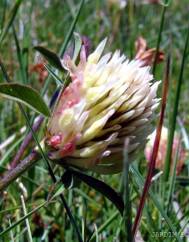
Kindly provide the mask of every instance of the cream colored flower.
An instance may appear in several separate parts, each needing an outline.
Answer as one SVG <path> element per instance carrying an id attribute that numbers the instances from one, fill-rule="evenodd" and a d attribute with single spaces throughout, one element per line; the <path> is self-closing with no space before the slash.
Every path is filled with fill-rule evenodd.
<path id="1" fill-rule="evenodd" d="M 51 150 L 50 155 L 51 159 L 60 159 L 65 157 L 62 162 L 85 169 L 89 169 L 101 173 L 113 173 L 120 172 L 122 168 L 122 162 L 123 144 L 126 137 L 130 137 L 129 156 L 130 161 L 144 147 L 150 128 L 150 123 L 155 109 L 158 105 L 158 101 L 156 94 L 159 82 L 152 83 L 153 76 L 150 73 L 149 67 L 141 67 L 141 62 L 136 60 L 130 61 L 117 50 L 114 54 L 110 53 L 102 55 L 106 42 L 106 38 L 99 45 L 93 53 L 86 58 L 83 50 L 80 52 L 81 58 L 80 63 L 76 66 L 68 56 L 64 59 L 63 64 L 70 74 L 72 81 L 66 89 L 61 93 L 58 101 L 48 125 L 48 133 L 46 141 Z"/>

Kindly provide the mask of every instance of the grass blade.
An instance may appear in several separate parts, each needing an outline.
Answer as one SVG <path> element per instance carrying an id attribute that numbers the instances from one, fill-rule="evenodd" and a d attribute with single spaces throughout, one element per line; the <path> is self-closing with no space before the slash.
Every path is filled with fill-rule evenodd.
<path id="1" fill-rule="evenodd" d="M 113 213 L 111 217 L 103 224 L 98 228 L 98 234 L 102 233 L 104 229 L 105 230 L 119 215 L 119 212 L 117 211 L 114 213 Z M 94 232 L 91 237 L 91 238 L 88 239 L 88 242 L 90 241 L 94 241 L 96 234 L 95 236 L 95 232 Z"/>
<path id="2" fill-rule="evenodd" d="M 124 225 L 124 231 L 127 233 L 123 235 L 125 235 L 126 241 L 131 242 L 132 242 L 132 225 L 131 221 L 132 217 L 132 211 L 130 197 L 130 189 L 129 168 L 128 151 L 129 143 L 129 139 L 126 139 L 125 142 L 124 148 L 124 152 L 123 177 L 123 186 L 124 192 L 123 190 L 124 198 L 124 213 L 123 217 Z"/>
<path id="3" fill-rule="evenodd" d="M 2 43 L 2 42 L 6 36 L 9 30 L 13 23 L 16 16 L 21 3 L 22 3 L 22 0 L 16 0 L 16 2 L 13 8 L 10 13 L 8 20 L 8 21 L 2 32 L 0 36 L 0 47 Z"/>
<path id="4" fill-rule="evenodd" d="M 175 158 L 174 156 L 173 169 L 173 173 L 170 177 L 168 194 L 167 199 L 168 203 L 167 201 L 167 205 L 166 210 L 169 211 L 170 206 L 172 203 L 174 188 L 175 188 L 176 176 L 177 168 L 177 164 L 179 157 L 181 145 L 181 140 L 179 137 L 179 143 L 177 147 L 176 154 Z"/>
<path id="5" fill-rule="evenodd" d="M 149 194 L 149 195 L 152 200 L 154 204 L 157 208 L 160 213 L 165 220 L 170 229 L 173 233 L 173 235 L 176 239 L 177 241 L 181 242 L 181 241 L 175 228 L 171 221 L 165 212 L 164 208 L 162 207 L 160 202 L 159 201 L 157 196 L 150 190 L 149 191 L 148 190 Z M 141 189 L 142 189 L 144 185 L 144 180 L 142 176 L 139 172 L 134 165 L 131 165 L 131 170 L 135 176 L 136 177 L 138 178 L 137 183 L 137 184 L 140 190 Z"/>
<path id="6" fill-rule="evenodd" d="M 45 66 L 45 67 L 49 73 L 53 78 L 56 82 L 62 85 L 64 84 L 64 83 L 61 78 L 58 78 L 60 77 L 56 75 L 56 74 L 49 65 L 44 64 Z"/>
<path id="7" fill-rule="evenodd" d="M 25 221 L 25 219 L 29 218 L 32 214 L 36 212 L 43 207 L 48 203 L 46 200 L 45 202 L 41 204 L 37 207 L 22 217 L 21 219 L 14 223 L 3 231 L 1 232 L 0 233 L 0 238 L 6 234 L 6 233 L 10 231 L 18 225 L 24 221 Z"/>
<path id="8" fill-rule="evenodd" d="M 174 132 L 176 127 L 176 121 L 178 110 L 180 96 L 182 83 L 183 81 L 183 75 L 186 57 L 187 55 L 187 50 L 189 39 L 189 26 L 188 28 L 187 35 L 182 60 L 180 72 L 176 88 L 175 96 L 174 97 L 173 110 L 171 114 L 170 121 L 170 126 L 168 134 L 168 140 L 166 156 L 165 160 L 164 175 L 164 181 L 167 181 L 169 176 L 170 166 L 171 157 L 172 153 L 172 148 L 174 136 Z"/>
<path id="9" fill-rule="evenodd" d="M 81 10 L 83 7 L 85 0 L 81 0 L 79 4 L 79 6 L 77 12 L 73 21 L 71 25 L 67 35 L 66 36 L 65 40 L 62 47 L 61 48 L 59 53 L 62 57 L 63 55 L 64 54 L 70 39 L 72 35 L 74 30 L 80 14 L 81 12 Z"/>
<path id="10" fill-rule="evenodd" d="M 26 84 L 27 82 L 26 72 L 24 68 L 23 59 L 22 51 L 21 50 L 18 39 L 15 28 L 14 29 L 14 24 L 13 26 L 13 33 L 16 47 L 18 60 L 19 61 L 20 69 L 21 76 L 22 80 L 22 82 Z"/>
<path id="11" fill-rule="evenodd" d="M 1 28 L 0 28 L 1 30 L 1 32 L 4 26 L 6 13 L 7 7 L 7 0 L 3 0 L 3 13 L 1 17 Z"/>
<path id="12" fill-rule="evenodd" d="M 28 235 L 28 240 L 29 242 L 33 242 L 31 231 L 29 222 L 28 218 L 25 219 Z M 23 195 L 21 195 L 21 201 L 24 214 L 25 217 L 27 214 L 25 203 Z"/>
<path id="13" fill-rule="evenodd" d="M 154 59 L 153 68 L 153 73 L 155 76 L 156 68 L 158 53 L 160 48 L 160 44 L 162 35 L 163 29 L 165 18 L 166 8 L 167 10 L 169 0 L 166 0 L 165 3 L 166 4 L 163 4 L 162 14 L 161 16 L 160 27 L 158 35 L 157 43 L 156 47 L 156 51 Z"/>

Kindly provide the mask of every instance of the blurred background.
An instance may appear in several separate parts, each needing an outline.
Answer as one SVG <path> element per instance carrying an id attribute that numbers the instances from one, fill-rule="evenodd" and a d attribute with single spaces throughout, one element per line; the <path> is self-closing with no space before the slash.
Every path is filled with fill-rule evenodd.
<path id="1" fill-rule="evenodd" d="M 169 126 L 169 115 L 172 111 L 172 107 L 176 86 L 179 76 L 188 26 L 189 0 L 174 0 L 166 1 L 167 5 L 161 0 L 85 0 L 75 27 L 74 31 L 91 39 L 92 51 L 102 39 L 108 36 L 107 50 L 112 51 L 119 49 L 130 59 L 134 58 L 138 52 L 137 46 L 141 44 L 141 36 L 146 50 L 159 48 L 161 55 L 154 71 L 153 62 L 148 62 L 152 67 L 156 80 L 163 80 L 167 55 L 171 55 L 170 85 L 164 126 Z M 33 47 L 39 45 L 58 53 L 65 40 L 80 4 L 80 0 L 34 0 L 26 1 L 0 0 L 0 57 L 12 81 L 30 85 L 40 91 L 44 88 L 48 74 L 43 65 L 43 60 Z M 90 241 L 124 241 L 122 237 L 122 219 L 114 206 L 99 193 L 83 184 L 78 183 L 76 187 L 65 192 L 66 199 L 73 213 L 83 237 L 83 241 L 88 241 L 93 231 L 97 236 Z M 7 189 L 0 198 L 0 230 L 2 231 L 15 222 L 20 220 L 23 214 L 20 196 L 24 195 L 27 211 L 32 211 L 46 200 L 52 187 L 52 182 L 43 161 L 41 160 Z M 29 221 L 33 241 L 77 241 L 76 235 L 60 202 L 54 201 L 31 215 Z M 23 129 L 25 125 L 25 120 L 16 103 L 0 98 L 0 169 L 1 175 L 8 168 L 27 131 Z M 188 196 L 189 190 L 189 162 L 187 154 L 181 164 L 182 168 L 175 181 L 175 188 L 173 196 L 179 204 L 179 208 L 182 212 L 182 216 L 178 219 L 178 213 L 170 209 L 170 223 L 175 225 L 178 232 L 181 228 L 180 223 L 184 217 L 186 224 L 189 218 Z M 139 241 L 161 241 L 158 236 L 154 236 L 153 232 L 164 231 L 168 233 L 170 229 L 158 208 L 152 201 L 148 201 L 144 213 L 140 228 Z M 189 107 L 188 103 L 189 89 L 189 63 L 187 58 L 184 70 L 184 75 L 179 106 L 179 121 L 177 125 L 177 131 L 182 137 L 183 149 L 187 153 L 189 148 L 188 134 L 189 130 Z M 28 241 L 28 228 L 24 221 L 8 231 L 0 240 L 1 241 Z M 133 206 L 132 214 L 134 219 L 139 200 L 141 187 L 137 185 L 136 174 L 131 176 L 131 198 Z M 120 175 L 102 176 L 94 175 L 111 185 L 116 191 L 120 191 Z M 145 179 L 147 162 L 143 154 L 139 154 L 137 169 Z M 56 87 L 56 82 L 51 80 L 48 85 L 48 89 L 44 96 L 45 100 L 49 100 Z M 160 198 L 162 183 L 154 184 L 153 190 L 156 196 Z M 45 124 L 38 133 L 38 139 L 42 138 L 45 131 Z M 33 141 L 23 155 L 27 155 L 35 144 Z M 174 236 L 170 237 L 166 236 L 162 241 L 176 241 Z M 57 176 L 62 174 L 62 170 L 54 166 Z M 4 83 L 4 76 L 0 71 L 0 83 Z M 32 117 L 33 113 L 27 108 L 28 116 Z M 163 209 L 167 205 L 159 199 Z M 184 236 L 180 241 L 188 241 Z M 161 95 L 161 86 L 158 93 Z M 157 123 L 155 119 L 154 128 Z"/>

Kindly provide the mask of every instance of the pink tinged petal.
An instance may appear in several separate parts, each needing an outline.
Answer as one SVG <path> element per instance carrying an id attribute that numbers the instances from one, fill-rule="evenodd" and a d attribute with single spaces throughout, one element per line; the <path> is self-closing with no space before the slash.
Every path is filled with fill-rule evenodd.
<path id="1" fill-rule="evenodd" d="M 148 161 L 150 161 L 150 159 L 152 151 L 152 147 L 148 146 L 147 148 L 146 146 L 145 152 L 145 156 Z"/>
<path id="2" fill-rule="evenodd" d="M 58 106 L 56 112 L 56 114 L 62 114 L 65 109 L 73 107 L 75 105 L 80 101 L 81 97 L 80 88 L 81 90 L 81 85 L 80 81 L 79 81 L 71 83 L 66 89 L 65 89 L 61 95 Z"/>
<path id="3" fill-rule="evenodd" d="M 60 154 L 62 158 L 66 156 L 70 155 L 74 152 L 76 145 L 76 143 L 74 139 L 73 141 L 66 143 L 60 151 Z"/>
<path id="4" fill-rule="evenodd" d="M 87 59 L 86 50 L 84 46 L 81 47 L 80 56 L 80 61 L 78 67 L 78 69 L 82 69 L 80 70 L 84 69 L 84 68 L 86 64 Z"/>
<path id="5" fill-rule="evenodd" d="M 91 49 L 91 45 L 92 45 L 91 41 L 88 37 L 84 36 L 82 36 L 82 42 L 85 49 L 85 55 L 88 57 L 90 49 Z"/>
<path id="6" fill-rule="evenodd" d="M 63 60 L 61 61 L 64 68 L 65 69 L 69 71 L 71 75 L 72 74 L 75 73 L 77 69 L 77 68 L 73 61 L 72 61 L 70 56 L 69 55 L 65 55 Z"/>
<path id="7" fill-rule="evenodd" d="M 55 135 L 53 136 L 52 136 L 48 142 L 49 145 L 55 148 L 59 147 L 57 146 L 60 145 L 62 139 L 62 135 Z"/>

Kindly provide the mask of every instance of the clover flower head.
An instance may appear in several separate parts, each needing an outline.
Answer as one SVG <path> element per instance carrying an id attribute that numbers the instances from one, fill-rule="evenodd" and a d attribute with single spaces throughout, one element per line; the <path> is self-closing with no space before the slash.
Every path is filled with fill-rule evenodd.
<path id="1" fill-rule="evenodd" d="M 130 143 L 128 151 L 130 161 L 133 160 L 135 156 L 144 146 L 148 135 L 151 129 L 150 124 L 155 110 L 158 105 L 159 99 L 155 98 L 159 82 L 152 82 L 153 76 L 150 72 L 150 67 L 142 66 L 140 60 L 134 60 L 130 61 L 118 50 L 113 53 L 102 54 L 106 43 L 106 39 L 101 42 L 93 53 L 86 57 L 83 46 L 80 52 L 80 61 L 77 66 L 68 55 L 62 62 L 64 66 L 70 74 L 71 82 L 60 94 L 58 101 L 48 125 L 46 142 L 50 149 L 50 158 L 74 166 L 92 170 L 101 173 L 116 173 L 121 171 L 122 167 L 122 158 L 123 145 L 125 138 L 130 138 Z"/>

